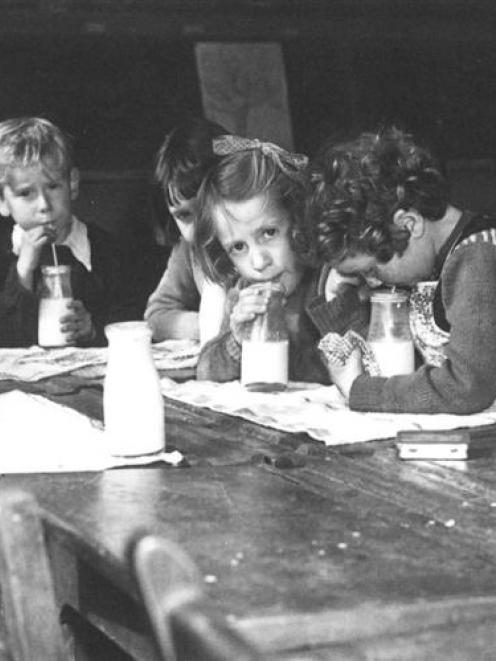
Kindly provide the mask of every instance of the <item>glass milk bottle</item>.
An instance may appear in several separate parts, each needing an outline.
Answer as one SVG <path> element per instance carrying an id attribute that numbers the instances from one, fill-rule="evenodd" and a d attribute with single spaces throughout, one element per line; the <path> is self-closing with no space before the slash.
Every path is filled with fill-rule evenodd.
<path id="1" fill-rule="evenodd" d="M 145 321 L 115 323 L 105 326 L 105 333 L 109 341 L 107 369 L 104 384 L 103 404 L 105 433 L 110 453 L 117 456 L 135 456 L 158 453 L 165 449 L 164 408 L 159 379 L 151 351 L 151 331 Z"/>
<path id="2" fill-rule="evenodd" d="M 288 379 L 288 356 L 289 348 L 288 333 L 284 311 L 284 290 L 279 284 L 271 283 L 269 287 L 269 298 L 266 311 L 263 315 L 257 315 L 252 323 L 246 325 L 242 341 L 241 358 L 241 383 L 249 390 L 266 392 L 283 390 L 287 387 Z M 267 284 L 261 287 L 262 292 L 266 290 Z"/>
<path id="3" fill-rule="evenodd" d="M 38 321 L 38 345 L 45 347 L 55 347 L 69 345 L 73 343 L 61 332 L 60 319 L 68 313 L 68 304 L 73 301 L 70 277 L 70 266 L 63 265 L 43 266 L 41 270 L 42 275 L 40 287 Z"/>
<path id="4" fill-rule="evenodd" d="M 381 290 L 371 294 L 371 317 L 368 335 L 368 342 L 376 358 L 380 371 L 381 376 L 387 377 L 400 374 L 408 374 L 414 372 L 414 346 L 409 324 L 409 306 L 408 295 L 403 292 Z"/>

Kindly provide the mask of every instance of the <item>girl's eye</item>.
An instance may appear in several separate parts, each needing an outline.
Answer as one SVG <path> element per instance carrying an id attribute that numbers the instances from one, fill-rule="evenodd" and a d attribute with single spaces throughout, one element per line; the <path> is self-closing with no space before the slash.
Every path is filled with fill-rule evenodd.
<path id="1" fill-rule="evenodd" d="M 245 244 L 242 242 L 238 242 L 233 244 L 230 248 L 230 253 L 238 254 L 242 252 L 244 250 Z"/>
<path id="2" fill-rule="evenodd" d="M 278 231 L 277 228 L 268 228 L 264 230 L 264 235 L 268 238 L 272 238 L 277 235 Z"/>

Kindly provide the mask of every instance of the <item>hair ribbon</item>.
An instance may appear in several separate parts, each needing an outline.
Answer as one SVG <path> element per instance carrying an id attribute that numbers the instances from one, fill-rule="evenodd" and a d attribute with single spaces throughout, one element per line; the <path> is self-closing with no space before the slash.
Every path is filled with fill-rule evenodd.
<path id="1" fill-rule="evenodd" d="M 213 139 L 213 150 L 216 155 L 220 156 L 224 156 L 244 151 L 256 150 L 260 150 L 265 156 L 269 157 L 279 166 L 282 171 L 287 172 L 292 168 L 299 170 L 304 168 L 308 162 L 308 157 L 304 155 L 290 152 L 273 143 L 234 135 L 224 135 Z"/>

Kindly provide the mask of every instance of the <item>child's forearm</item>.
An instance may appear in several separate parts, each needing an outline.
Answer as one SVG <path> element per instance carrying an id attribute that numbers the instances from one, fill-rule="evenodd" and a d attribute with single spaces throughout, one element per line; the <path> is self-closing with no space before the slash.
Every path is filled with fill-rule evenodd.
<path id="1" fill-rule="evenodd" d="M 34 269 L 31 263 L 27 263 L 19 256 L 16 267 L 17 275 L 19 282 L 25 289 L 29 291 L 33 291 L 34 279 Z"/>

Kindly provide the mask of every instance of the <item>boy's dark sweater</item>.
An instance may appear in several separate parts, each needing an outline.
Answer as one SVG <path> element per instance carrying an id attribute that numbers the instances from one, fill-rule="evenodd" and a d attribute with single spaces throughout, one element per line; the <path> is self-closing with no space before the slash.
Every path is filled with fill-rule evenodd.
<path id="1" fill-rule="evenodd" d="M 131 266 L 132 262 L 128 252 L 114 237 L 94 224 L 88 224 L 88 238 L 90 243 L 92 270 L 88 271 L 84 265 L 78 261 L 67 246 L 57 246 L 58 263 L 71 265 L 71 282 L 74 299 L 81 300 L 91 315 L 96 335 L 89 344 L 96 346 L 105 345 L 104 327 L 107 323 L 141 318 L 143 313 L 143 303 L 130 293 L 132 279 Z M 25 289 L 19 281 L 16 268 L 17 257 L 12 251 L 11 239 L 13 224 L 3 218 L 0 227 L 0 347 L 23 347 L 37 344 L 38 314 L 38 298 L 36 292 L 42 265 L 54 264 L 50 246 L 45 246 L 42 252 L 40 266 L 35 272 L 35 283 L 32 291 Z"/>

